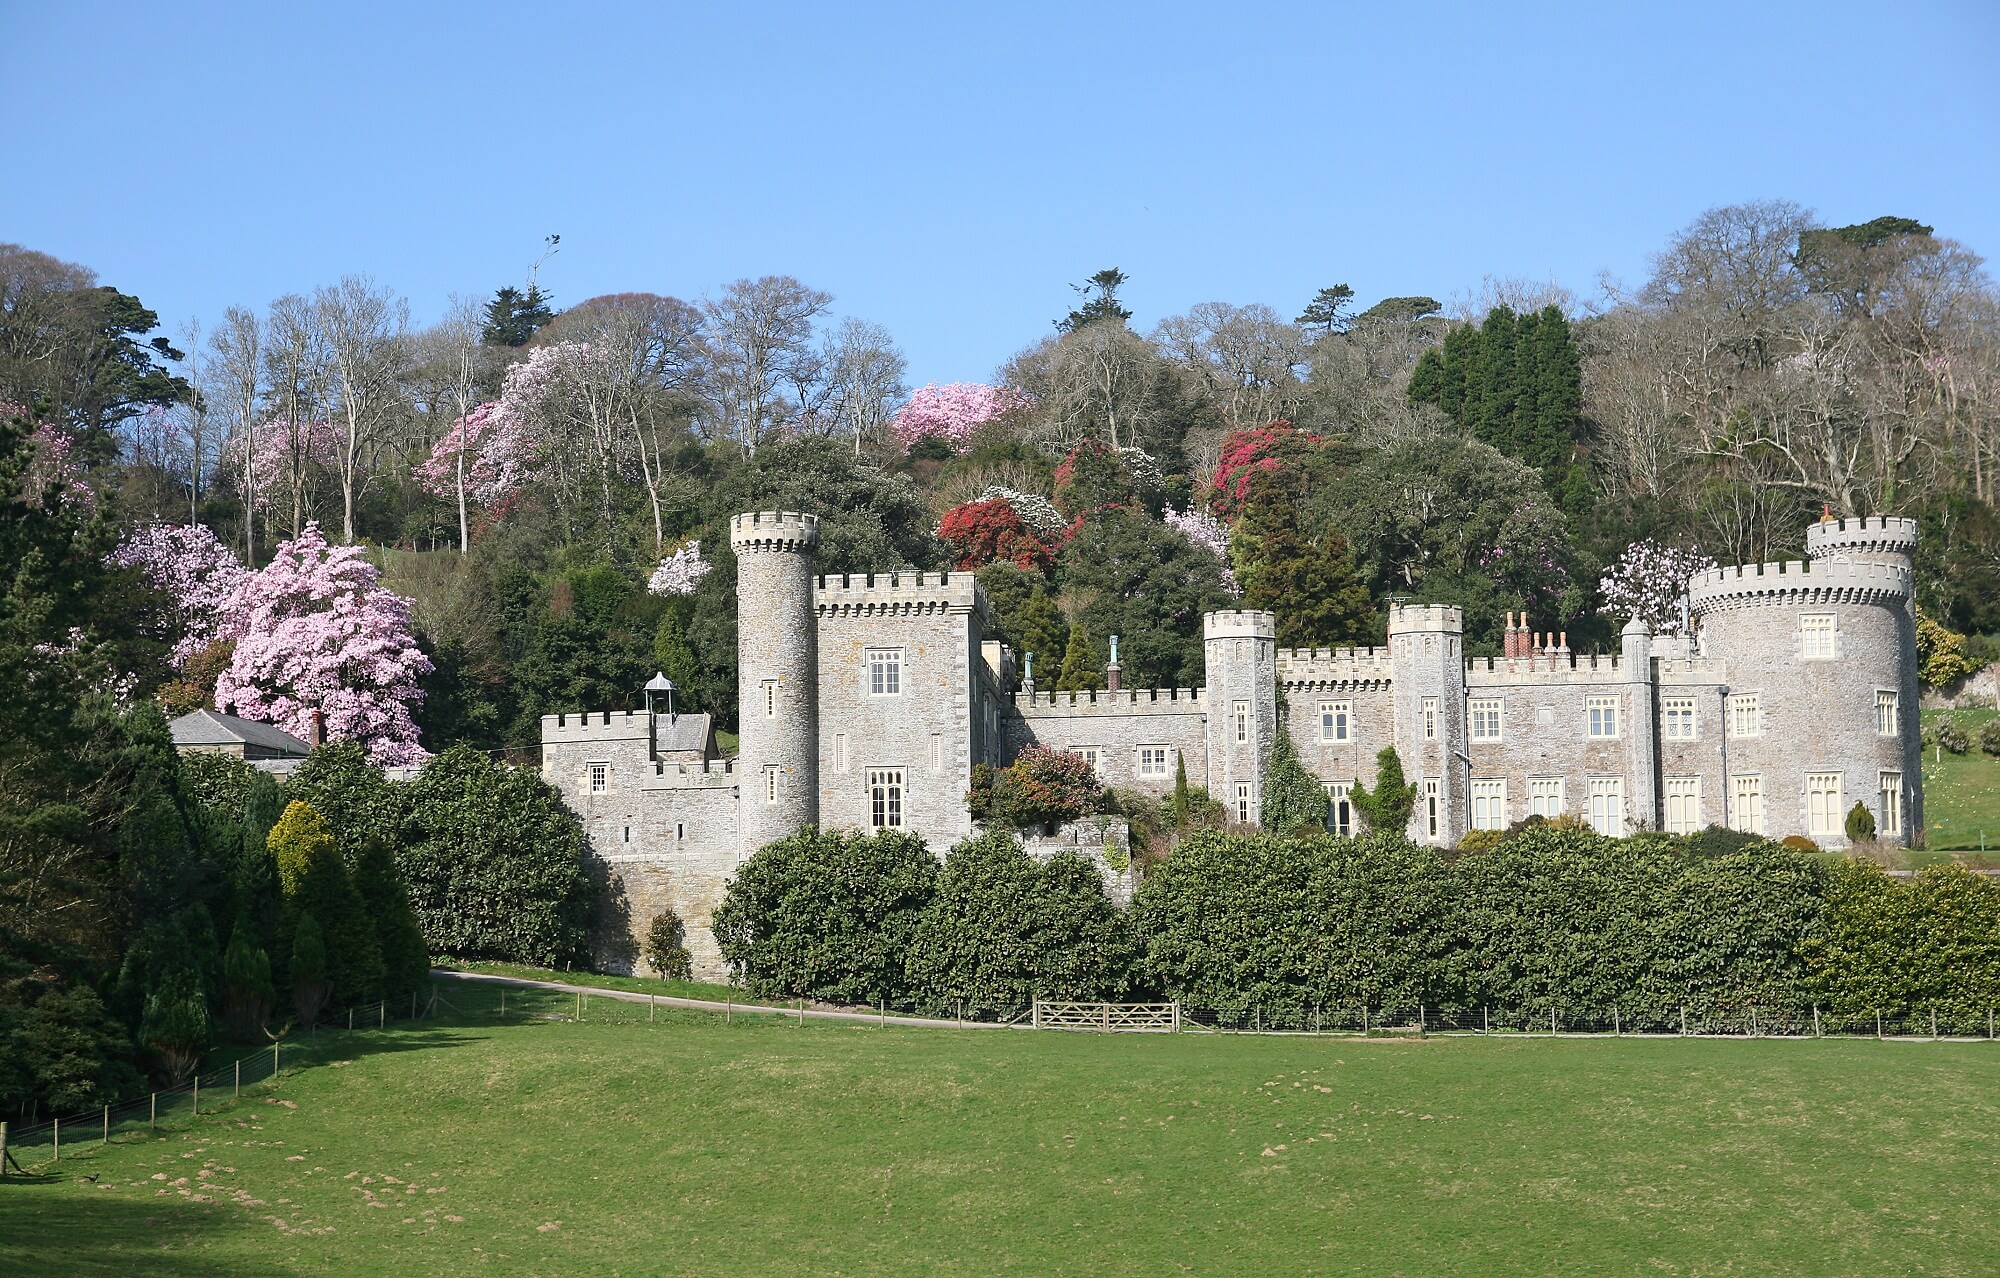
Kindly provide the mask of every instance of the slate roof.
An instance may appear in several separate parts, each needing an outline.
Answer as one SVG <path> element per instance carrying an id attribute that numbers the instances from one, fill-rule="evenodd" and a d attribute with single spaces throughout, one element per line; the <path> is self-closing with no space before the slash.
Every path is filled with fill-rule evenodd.
<path id="1" fill-rule="evenodd" d="M 169 726 L 176 747 L 230 745 L 239 743 L 302 756 L 310 753 L 310 746 L 304 741 L 269 724 L 245 719 L 232 715 L 204 709 L 191 712 L 172 721 Z"/>
<path id="2" fill-rule="evenodd" d="M 703 752 L 707 750 L 711 739 L 712 716 L 707 712 L 679 714 L 671 718 L 663 712 L 656 715 L 657 748 L 660 753 Z"/>

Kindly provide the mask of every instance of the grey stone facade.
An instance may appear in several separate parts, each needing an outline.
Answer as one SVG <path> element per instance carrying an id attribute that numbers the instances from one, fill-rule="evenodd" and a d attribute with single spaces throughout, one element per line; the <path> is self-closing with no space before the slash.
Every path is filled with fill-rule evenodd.
<path id="1" fill-rule="evenodd" d="M 607 895 L 596 958 L 610 970 L 632 970 L 651 915 L 670 907 L 684 920 L 698 976 L 724 974 L 708 921 L 737 865 L 759 846 L 807 823 L 846 829 L 904 828 L 940 852 L 973 830 L 964 800 L 975 763 L 1002 764 L 1033 743 L 1086 753 L 1106 783 L 1164 796 L 1180 768 L 1241 820 L 1257 820 L 1264 762 L 1280 725 L 1334 798 L 1332 824 L 1352 829 L 1347 786 L 1375 782 L 1377 752 L 1393 745 L 1419 794 L 1409 836 L 1439 846 L 1534 815 L 1575 814 L 1607 833 L 1727 825 L 1843 847 L 1845 815 L 1857 800 L 1875 814 L 1882 838 L 1909 844 L 1923 828 L 1911 562 L 1916 526 L 1903 519 L 1827 520 L 1808 530 L 1808 562 L 1719 569 L 1690 583 L 1691 639 L 1627 625 L 1617 654 L 1583 657 L 1510 621 L 1507 657 L 1465 659 L 1461 610 L 1436 604 L 1392 607 L 1384 648 L 1279 650 L 1271 613 L 1226 610 L 1204 618 L 1206 688 L 1014 693 L 1014 654 L 989 639 L 984 597 L 970 574 L 815 575 L 816 519 L 766 511 L 731 521 L 739 567 L 740 754 L 719 759 L 705 716 L 680 716 L 667 731 L 643 713 L 548 716 L 543 721 L 543 772 L 583 817 Z M 1101 848 L 1104 835 L 1068 832 L 1054 843 Z M 1129 895 L 1131 878 L 1104 867 L 1107 881 Z"/>

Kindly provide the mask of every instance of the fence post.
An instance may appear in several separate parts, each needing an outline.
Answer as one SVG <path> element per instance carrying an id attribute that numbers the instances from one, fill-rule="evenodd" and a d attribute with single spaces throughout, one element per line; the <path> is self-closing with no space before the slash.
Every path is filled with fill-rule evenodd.
<path id="1" fill-rule="evenodd" d="M 348 1029 L 351 1033 L 354 1027 L 354 1009 L 350 1007 L 348 1018 Z"/>
<path id="2" fill-rule="evenodd" d="M 273 1046 L 273 1081 L 275 1082 L 279 1072 L 280 1052 L 280 1044 L 274 1041 Z"/>
<path id="3" fill-rule="evenodd" d="M 880 1027 L 886 1028 L 886 997 L 878 999 L 878 1019 Z"/>
<path id="4" fill-rule="evenodd" d="M 1034 1029 L 1039 1030 L 1041 1027 L 1041 1000 L 1037 997 L 1033 1002 L 1032 1024 Z"/>
<path id="5" fill-rule="evenodd" d="M 1261 1007 L 1256 1005 L 1253 1009 L 1253 1033 L 1261 1033 Z"/>
<path id="6" fill-rule="evenodd" d="M 1883 1038 L 1882 1016 L 1879 1008 L 1875 1010 L 1875 1023 L 1878 1040 Z"/>
<path id="7" fill-rule="evenodd" d="M 1181 1010 L 1180 1005 L 1176 999 L 1172 1004 L 1173 1012 L 1173 1032 L 1177 1034 L 1181 1032 Z"/>
<path id="8" fill-rule="evenodd" d="M 803 998 L 797 999 L 797 1010 L 798 1016 L 797 1023 L 799 1027 L 803 1027 Z"/>
<path id="9" fill-rule="evenodd" d="M 149 1129 L 157 1129 L 157 1092 L 152 1092 L 149 1098 Z"/>
<path id="10" fill-rule="evenodd" d="M 1490 1010 L 1488 1005 L 1482 1005 L 1482 1032 L 1490 1032 Z"/>
<path id="11" fill-rule="evenodd" d="M 733 1025 L 733 993 L 727 996 L 726 1007 L 726 1025 Z"/>
<path id="12" fill-rule="evenodd" d="M 197 1117 L 199 1114 L 199 1075 L 198 1068 L 192 1080 L 193 1112 Z"/>
<path id="13" fill-rule="evenodd" d="M 240 1099 L 241 1071 L 241 1060 L 240 1058 L 235 1062 L 234 1071 L 234 1082 L 233 1099 Z"/>
<path id="14" fill-rule="evenodd" d="M 1680 1006 L 1680 1019 L 1681 1027 L 1680 1032 L 1682 1036 L 1688 1035 L 1687 1011 L 1686 1004 Z"/>
<path id="15" fill-rule="evenodd" d="M 1755 1008 L 1753 1004 L 1750 1008 L 1749 1025 L 1749 1036 L 1753 1037 L 1757 1036 L 1758 1029 Z"/>
<path id="16" fill-rule="evenodd" d="M 6 1121 L 0 1119 L 0 1177 L 5 1177 L 7 1164 L 7 1147 L 8 1125 Z"/>
<path id="17" fill-rule="evenodd" d="M 56 1118 L 53 1122 L 53 1161 L 60 1162 L 60 1120 Z"/>
<path id="18" fill-rule="evenodd" d="M 500 1015 L 503 1020 L 506 1013 L 506 988 L 504 985 L 500 987 Z"/>
<path id="19" fill-rule="evenodd" d="M 1816 1038 L 1821 1037 L 1822 1033 L 1819 1009 L 1818 1009 L 1816 1002 L 1813 1006 L 1813 1015 L 1814 1033 Z"/>
<path id="20" fill-rule="evenodd" d="M 1931 1032 L 1931 1037 L 1935 1041 L 1938 1037 L 1937 1014 L 1934 1005 L 1930 1012 Z"/>
<path id="21" fill-rule="evenodd" d="M 1102 1022 L 1102 1032 L 1108 1034 L 1110 1031 L 1110 1002 L 1100 1003 Z"/>
<path id="22" fill-rule="evenodd" d="M 1991 1042 L 1994 1038 L 1994 1014 L 1993 1010 L 1989 1008 L 1988 1019 L 1988 1037 Z"/>
<path id="23" fill-rule="evenodd" d="M 386 1000 L 378 1001 L 378 1029 L 386 1028 Z"/>
<path id="24" fill-rule="evenodd" d="M 1362 1027 L 1364 1038 L 1369 1033 L 1369 1011 L 1368 1006 L 1364 1000 L 1362 1007 Z"/>
<path id="25" fill-rule="evenodd" d="M 103 1109 L 103 1128 L 102 1143 L 108 1145 L 110 1128 L 110 1107 L 107 1103 Z"/>
<path id="26" fill-rule="evenodd" d="M 584 997 L 580 990 L 576 995 L 577 1005 L 577 1019 L 579 1022 L 583 1019 L 584 1011 Z"/>
<path id="27" fill-rule="evenodd" d="M 1622 1027 L 1618 1009 L 1614 1006 L 1613 1010 L 1614 1028 L 1614 1036 L 1622 1036 Z"/>
<path id="28" fill-rule="evenodd" d="M 1419 1014 L 1419 1034 L 1420 1038 L 1427 1037 L 1427 1025 L 1425 1015 L 1424 1006 L 1420 1001 L 1418 1006 Z"/>
<path id="29" fill-rule="evenodd" d="M 1552 1004 L 1550 1014 L 1551 1032 L 1552 1036 L 1558 1034 L 1556 1010 Z"/>
<path id="30" fill-rule="evenodd" d="M 411 1018 L 415 1020 L 417 1013 L 417 993 L 413 991 L 411 997 Z"/>

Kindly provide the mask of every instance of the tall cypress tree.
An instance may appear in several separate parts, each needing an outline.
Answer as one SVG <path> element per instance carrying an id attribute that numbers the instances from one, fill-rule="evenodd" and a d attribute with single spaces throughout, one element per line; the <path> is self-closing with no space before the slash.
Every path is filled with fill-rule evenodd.
<path id="1" fill-rule="evenodd" d="M 1252 482 L 1230 541 L 1244 606 L 1276 613 L 1279 643 L 1289 647 L 1317 647 L 1373 639 L 1378 619 L 1372 598 L 1355 569 L 1349 546 L 1336 528 L 1324 527 L 1315 539 L 1303 532 L 1301 479 L 1295 474 L 1279 472 L 1259 476 Z"/>

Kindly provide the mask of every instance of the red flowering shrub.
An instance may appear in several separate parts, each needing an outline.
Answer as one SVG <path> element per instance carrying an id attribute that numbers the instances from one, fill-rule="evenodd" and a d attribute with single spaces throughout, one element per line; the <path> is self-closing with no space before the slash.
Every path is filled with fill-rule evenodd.
<path id="1" fill-rule="evenodd" d="M 1089 763 L 1081 755 L 1038 745 L 1025 748 L 1013 763 L 1003 769 L 975 768 L 973 791 L 967 797 L 974 818 L 994 820 L 1024 827 L 1069 821 L 1098 808 L 1104 792 Z"/>
<path id="2" fill-rule="evenodd" d="M 960 504 L 947 512 L 939 524 L 938 535 L 952 549 L 957 570 L 974 570 L 996 561 L 1007 560 L 1028 571 L 1045 572 L 1053 565 L 1051 549 L 1038 538 L 1006 499 L 997 498 Z"/>
<path id="3" fill-rule="evenodd" d="M 1224 520 L 1232 520 L 1240 511 L 1254 478 L 1301 464 L 1321 443 L 1320 437 L 1298 430 L 1290 422 L 1279 420 L 1264 426 L 1231 431 L 1225 438 L 1208 498 L 1211 511 Z"/>

